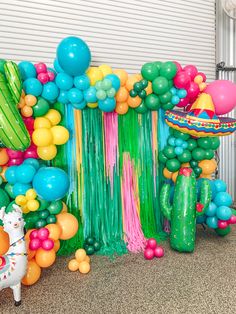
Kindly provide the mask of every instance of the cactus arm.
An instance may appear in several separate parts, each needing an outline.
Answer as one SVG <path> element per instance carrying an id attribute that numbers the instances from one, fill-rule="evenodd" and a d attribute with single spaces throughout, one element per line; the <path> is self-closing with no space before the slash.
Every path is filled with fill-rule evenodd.
<path id="1" fill-rule="evenodd" d="M 170 203 L 170 188 L 171 188 L 169 184 L 164 184 L 161 189 L 160 196 L 160 200 L 161 210 L 163 214 L 167 220 L 171 220 L 171 214 L 173 207 Z"/>
<path id="2" fill-rule="evenodd" d="M 208 207 L 211 200 L 212 193 L 211 192 L 211 187 L 208 181 L 204 179 L 201 185 L 200 200 L 200 201 L 201 202 L 196 205 L 196 215 L 197 217 L 203 215 Z"/>

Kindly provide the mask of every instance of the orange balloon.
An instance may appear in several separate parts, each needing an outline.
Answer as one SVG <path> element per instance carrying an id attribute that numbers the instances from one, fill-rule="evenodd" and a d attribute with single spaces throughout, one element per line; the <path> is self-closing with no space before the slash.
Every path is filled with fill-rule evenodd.
<path id="1" fill-rule="evenodd" d="M 2 170 L 0 174 L 0 175 L 2 178 L 5 183 L 6 181 L 5 175 L 6 171 L 8 168 L 7 166 L 3 166 L 2 169 Z"/>
<path id="2" fill-rule="evenodd" d="M 85 260 L 86 256 L 87 255 L 85 250 L 83 249 L 78 249 L 75 253 L 75 257 L 76 259 L 79 263 Z"/>
<path id="3" fill-rule="evenodd" d="M 69 213 L 61 213 L 57 215 L 57 225 L 61 226 L 62 232 L 59 239 L 63 240 L 67 240 L 71 238 L 77 233 L 79 225 L 78 226 L 78 221 L 75 216 Z"/>
<path id="4" fill-rule="evenodd" d="M 119 102 L 126 102 L 128 98 L 129 94 L 127 89 L 124 87 L 120 87 L 116 95 L 116 101 Z"/>
<path id="5" fill-rule="evenodd" d="M 125 85 L 128 90 L 129 91 L 133 89 L 133 85 L 138 81 L 138 79 L 136 75 L 131 75 L 130 77 L 129 75 L 127 82 L 126 80 L 126 85 Z"/>
<path id="6" fill-rule="evenodd" d="M 80 263 L 79 264 L 79 271 L 83 274 L 87 274 L 90 270 L 90 264 L 88 262 L 84 261 Z"/>
<path id="7" fill-rule="evenodd" d="M 173 172 L 171 172 L 166 168 L 164 168 L 163 171 L 163 176 L 168 179 L 171 179 L 172 177 Z"/>
<path id="8" fill-rule="evenodd" d="M 9 235 L 4 231 L 2 226 L 0 226 L 0 256 L 5 254 L 8 250 L 10 245 L 9 239 Z"/>
<path id="9" fill-rule="evenodd" d="M 87 254 L 84 260 L 85 261 L 89 263 L 91 262 L 89 261 L 91 261 L 89 256 Z"/>
<path id="10" fill-rule="evenodd" d="M 181 164 L 181 168 L 186 167 L 190 167 L 190 165 L 187 161 L 186 163 Z"/>
<path id="11" fill-rule="evenodd" d="M 2 166 L 6 164 L 9 160 L 9 155 L 8 157 L 7 150 L 4 148 L 0 148 L 0 166 Z"/>
<path id="12" fill-rule="evenodd" d="M 28 261 L 32 259 L 35 255 L 36 254 L 36 250 L 30 250 L 29 247 L 29 241 L 30 240 L 26 239 L 27 254 Z"/>
<path id="13" fill-rule="evenodd" d="M 73 259 L 69 261 L 68 265 L 68 269 L 71 271 L 77 271 L 79 268 L 79 264 L 77 260 L 75 259 Z"/>
<path id="14" fill-rule="evenodd" d="M 21 112 L 22 116 L 27 117 L 31 117 L 33 114 L 33 109 L 32 108 L 28 106 L 23 106 L 25 107 L 21 108 Z"/>
<path id="15" fill-rule="evenodd" d="M 112 72 L 118 76 L 120 80 L 121 86 L 124 86 L 125 85 L 128 78 L 128 74 L 125 70 L 121 69 L 117 69 Z"/>
<path id="16" fill-rule="evenodd" d="M 24 97 L 21 96 L 20 100 L 18 104 L 18 108 L 20 108 L 20 109 L 24 107 L 26 105 L 25 102 Z"/>
<path id="17" fill-rule="evenodd" d="M 53 248 L 55 252 L 59 252 L 58 251 L 60 248 L 60 240 L 56 240 L 54 243 L 54 247 Z"/>
<path id="18" fill-rule="evenodd" d="M 142 100 L 139 96 L 133 97 L 129 96 L 127 102 L 129 106 L 129 107 L 134 108 L 138 107 L 141 103 L 142 101 Z"/>
<path id="19" fill-rule="evenodd" d="M 202 174 L 205 175 L 209 175 L 215 172 L 216 168 L 217 168 L 217 164 L 215 160 L 213 159 L 209 160 L 203 160 L 199 162 L 198 166 L 202 168 Z"/>
<path id="20" fill-rule="evenodd" d="M 201 178 L 203 178 L 207 179 L 212 180 L 212 175 L 201 174 L 200 177 Z"/>
<path id="21" fill-rule="evenodd" d="M 34 259 L 28 261 L 27 270 L 26 274 L 21 281 L 22 283 L 23 284 L 28 286 L 32 285 L 38 281 L 41 275 L 41 268 L 39 267 Z"/>
<path id="22" fill-rule="evenodd" d="M 175 183 L 177 179 L 178 173 L 178 171 L 177 171 L 173 173 L 172 178 L 173 182 Z"/>
<path id="23" fill-rule="evenodd" d="M 129 107 L 127 103 L 128 102 L 117 102 L 115 110 L 116 112 L 117 113 L 122 115 L 127 113 L 129 109 Z"/>
<path id="24" fill-rule="evenodd" d="M 40 267 L 45 268 L 50 267 L 55 261 L 56 257 L 56 253 L 54 249 L 49 250 L 47 251 L 41 248 L 39 248 L 36 253 L 35 258 L 36 262 Z"/>
<path id="25" fill-rule="evenodd" d="M 145 90 L 147 95 L 151 94 L 153 92 L 152 88 L 152 84 L 149 80 L 148 83 L 148 85 Z"/>
<path id="26" fill-rule="evenodd" d="M 29 95 L 31 94 L 27 95 L 26 94 L 24 101 L 25 99 L 25 104 L 28 106 L 32 107 L 33 106 L 37 103 L 37 98 L 33 95 Z"/>
<path id="27" fill-rule="evenodd" d="M 49 224 L 45 227 L 49 230 L 49 238 L 55 241 L 59 239 L 61 235 L 62 231 L 61 227 L 57 224 Z"/>
<path id="28" fill-rule="evenodd" d="M 136 75 L 135 73 L 135 76 L 138 82 L 139 81 L 143 79 L 143 78 L 141 74 L 137 73 Z"/>

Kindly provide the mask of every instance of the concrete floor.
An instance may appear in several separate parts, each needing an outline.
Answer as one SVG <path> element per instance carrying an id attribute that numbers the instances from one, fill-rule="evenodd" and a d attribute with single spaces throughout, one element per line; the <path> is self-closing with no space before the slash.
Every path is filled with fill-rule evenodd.
<path id="1" fill-rule="evenodd" d="M 164 244 L 166 251 L 165 257 L 159 260 L 145 261 L 142 254 L 136 255 L 132 254 L 119 257 L 113 263 L 104 257 L 92 256 L 92 271 L 87 275 L 82 275 L 78 272 L 72 273 L 67 270 L 67 263 L 70 258 L 57 258 L 56 265 L 44 271 L 41 279 L 36 285 L 22 288 L 23 300 L 21 307 L 16 309 L 13 305 L 11 290 L 6 289 L 0 293 L 0 313 L 8 314 L 17 313 L 52 313 L 56 314 L 61 313 L 145 313 L 192 313 L 204 314 L 213 313 L 236 313 L 236 228 L 228 237 L 220 238 L 211 231 L 206 232 L 200 228 L 198 232 L 196 249 L 194 254 L 181 254 L 170 250 L 168 242 Z"/>

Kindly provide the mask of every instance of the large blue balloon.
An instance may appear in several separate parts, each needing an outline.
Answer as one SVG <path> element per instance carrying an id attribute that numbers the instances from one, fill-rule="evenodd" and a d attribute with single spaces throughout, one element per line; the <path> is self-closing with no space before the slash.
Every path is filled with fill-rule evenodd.
<path id="1" fill-rule="evenodd" d="M 214 181 L 214 185 L 215 185 L 216 192 L 226 192 L 227 188 L 227 186 L 225 182 L 222 180 L 218 179 Z"/>
<path id="2" fill-rule="evenodd" d="M 41 95 L 43 88 L 43 87 L 41 83 L 38 79 L 34 78 L 29 78 L 24 81 L 23 86 L 25 93 L 28 94 L 33 95 L 37 97 Z"/>
<path id="3" fill-rule="evenodd" d="M 25 61 L 23 61 L 19 63 L 18 66 L 21 76 L 22 80 L 25 80 L 29 78 L 35 78 L 37 74 L 36 71 L 35 67 L 34 66 L 31 62 Z"/>
<path id="4" fill-rule="evenodd" d="M 34 177 L 33 182 L 33 187 L 40 198 L 41 198 L 47 201 L 53 201 L 58 200 L 64 197 L 68 191 L 69 187 L 69 180 L 68 176 L 65 171 L 59 168 L 53 167 L 42 167 L 44 168 L 40 168 Z"/>
<path id="5" fill-rule="evenodd" d="M 210 203 L 207 209 L 206 210 L 205 214 L 208 216 L 214 216 L 216 215 L 217 205 L 216 207 L 215 203 L 211 202 Z"/>
<path id="6" fill-rule="evenodd" d="M 73 86 L 73 78 L 69 75 L 65 73 L 60 73 L 58 74 L 57 75 L 55 81 L 57 86 L 59 87 L 57 88 L 64 90 L 68 90 L 72 88 Z"/>
<path id="7" fill-rule="evenodd" d="M 32 182 L 34 176 L 36 172 L 36 169 L 31 165 L 23 164 L 19 166 L 18 166 L 16 170 L 16 176 L 17 182 L 24 183 L 22 184 L 27 184 L 31 182 Z"/>
<path id="8" fill-rule="evenodd" d="M 61 68 L 67 73 L 73 76 L 78 76 L 84 74 L 86 70 L 87 70 L 90 64 L 91 58 L 91 53 L 89 48 L 85 42 L 81 39 L 77 37 L 67 37 L 61 41 L 57 48 L 57 56 L 58 62 Z"/>
<path id="9" fill-rule="evenodd" d="M 232 198 L 229 193 L 225 192 L 221 192 L 217 193 L 214 199 L 214 203 L 219 207 L 220 206 L 231 206 L 233 202 L 232 199 Z"/>
<path id="10" fill-rule="evenodd" d="M 207 226 L 214 229 L 218 228 L 218 220 L 216 216 L 212 216 L 214 217 L 208 217 L 206 218 L 206 222 Z"/>
<path id="11" fill-rule="evenodd" d="M 230 219 L 231 215 L 232 217 L 232 212 L 231 208 L 230 208 L 226 206 L 221 206 L 217 208 L 216 215 L 218 219 L 222 220 L 226 220 Z"/>

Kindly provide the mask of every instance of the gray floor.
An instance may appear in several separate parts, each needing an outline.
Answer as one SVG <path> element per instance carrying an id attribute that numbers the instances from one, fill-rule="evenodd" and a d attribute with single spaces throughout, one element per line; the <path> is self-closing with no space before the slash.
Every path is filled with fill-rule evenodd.
<path id="1" fill-rule="evenodd" d="M 165 257 L 159 260 L 146 261 L 141 254 L 137 255 L 128 255 L 117 258 L 113 263 L 106 258 L 96 256 L 92 258 L 92 271 L 87 275 L 69 272 L 66 266 L 69 258 L 58 258 L 54 266 L 44 271 L 41 280 L 34 286 L 27 288 L 23 287 L 23 302 L 20 308 L 16 309 L 13 305 L 11 292 L 8 288 L 0 293 L 0 313 L 55 313 L 150 313 L 200 313 L 236 313 L 236 228 L 233 232 L 226 238 L 219 238 L 211 231 L 206 232 L 201 229 L 198 230 L 198 237 L 195 254 L 181 254 L 171 251 L 167 243 L 165 243 L 166 252 Z"/>

